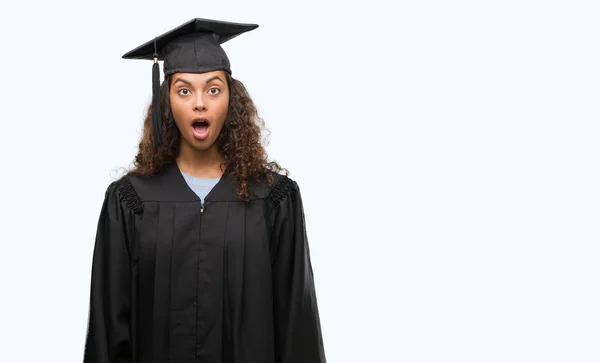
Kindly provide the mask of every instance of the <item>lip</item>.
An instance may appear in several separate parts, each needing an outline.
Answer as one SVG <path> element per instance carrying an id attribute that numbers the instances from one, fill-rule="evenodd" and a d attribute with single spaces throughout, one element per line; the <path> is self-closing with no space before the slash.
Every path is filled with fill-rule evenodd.
<path id="1" fill-rule="evenodd" d="M 200 140 L 205 140 L 208 136 L 210 132 L 210 121 L 206 118 L 202 117 L 200 117 L 194 119 L 191 124 L 192 128 L 192 132 L 195 139 Z M 197 132 L 194 128 L 193 126 L 195 122 L 206 122 L 208 125 L 206 131 L 202 132 Z"/>
<path id="2" fill-rule="evenodd" d="M 209 124 L 210 127 L 210 122 L 207 118 L 203 117 L 199 117 L 194 119 L 193 118 L 192 125 L 196 122 L 205 122 Z"/>

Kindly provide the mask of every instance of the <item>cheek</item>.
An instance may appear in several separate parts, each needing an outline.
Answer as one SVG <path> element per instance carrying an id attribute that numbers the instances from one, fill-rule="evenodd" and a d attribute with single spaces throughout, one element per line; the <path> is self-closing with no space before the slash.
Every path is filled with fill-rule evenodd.
<path id="1" fill-rule="evenodd" d="M 178 100 L 172 97 L 171 96 L 170 101 L 171 111 L 175 120 L 175 121 L 178 125 L 181 120 L 183 115 L 183 108 L 180 101 L 179 103 Z"/>
<path id="2" fill-rule="evenodd" d="M 220 121 L 224 121 L 227 116 L 229 104 L 229 98 L 227 95 L 218 105 L 218 110 L 219 118 L 222 120 Z"/>

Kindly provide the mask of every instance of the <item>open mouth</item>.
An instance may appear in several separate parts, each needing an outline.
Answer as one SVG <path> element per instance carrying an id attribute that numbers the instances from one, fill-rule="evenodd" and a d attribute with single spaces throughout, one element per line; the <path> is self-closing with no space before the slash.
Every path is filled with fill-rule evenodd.
<path id="1" fill-rule="evenodd" d="M 209 124 L 206 120 L 196 120 L 192 124 L 194 136 L 199 139 L 204 139 L 208 136 Z"/>

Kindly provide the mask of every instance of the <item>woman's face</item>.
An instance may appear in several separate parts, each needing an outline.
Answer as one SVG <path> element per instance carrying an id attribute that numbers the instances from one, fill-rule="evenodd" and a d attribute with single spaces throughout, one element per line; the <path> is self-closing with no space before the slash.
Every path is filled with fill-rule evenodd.
<path id="1" fill-rule="evenodd" d="M 227 115 L 229 103 L 229 91 L 224 71 L 218 71 L 204 73 L 174 73 L 171 79 L 170 92 L 170 103 L 175 122 L 182 136 L 181 147 L 189 147 L 200 152 L 206 150 L 213 146 L 221 130 Z"/>

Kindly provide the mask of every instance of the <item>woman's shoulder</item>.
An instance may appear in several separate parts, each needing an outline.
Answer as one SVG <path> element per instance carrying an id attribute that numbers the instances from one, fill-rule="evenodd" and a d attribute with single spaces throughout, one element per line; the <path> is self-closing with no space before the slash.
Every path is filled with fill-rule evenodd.
<path id="1" fill-rule="evenodd" d="M 105 194 L 105 198 L 118 200 L 132 210 L 137 213 L 141 212 L 143 208 L 141 200 L 133 185 L 130 180 L 129 175 L 124 175 L 113 181 L 107 186 Z"/>
<path id="2" fill-rule="evenodd" d="M 296 181 L 287 175 L 274 172 L 270 172 L 273 177 L 273 182 L 270 184 L 269 189 L 268 197 L 273 198 L 286 196 L 288 194 L 294 189 L 298 187 Z"/>
<path id="3" fill-rule="evenodd" d="M 274 208 L 282 201 L 288 199 L 293 196 L 297 195 L 299 192 L 299 187 L 297 182 L 293 179 L 287 175 L 276 172 L 271 172 L 272 178 L 272 183 L 269 184 L 266 189 L 265 199 L 267 204 L 270 208 Z"/>

